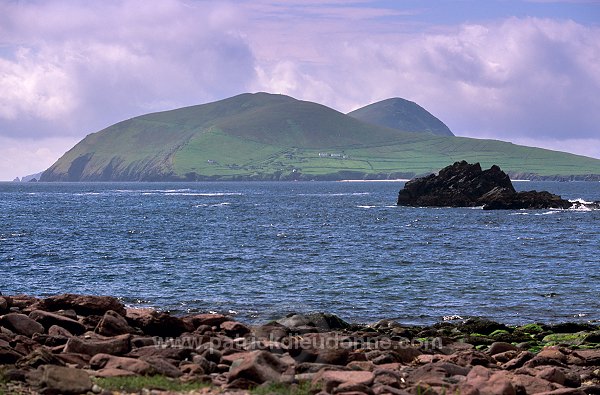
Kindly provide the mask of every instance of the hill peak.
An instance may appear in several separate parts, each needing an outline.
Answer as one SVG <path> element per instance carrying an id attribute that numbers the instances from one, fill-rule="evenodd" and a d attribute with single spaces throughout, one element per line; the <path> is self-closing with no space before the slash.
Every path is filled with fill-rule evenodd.
<path id="1" fill-rule="evenodd" d="M 441 121 L 422 107 L 414 102 L 401 98 L 396 97 L 376 102 L 348 113 L 348 115 L 365 122 L 400 130 L 411 132 L 428 132 L 436 135 L 449 136 L 455 136 L 448 127 Z"/>

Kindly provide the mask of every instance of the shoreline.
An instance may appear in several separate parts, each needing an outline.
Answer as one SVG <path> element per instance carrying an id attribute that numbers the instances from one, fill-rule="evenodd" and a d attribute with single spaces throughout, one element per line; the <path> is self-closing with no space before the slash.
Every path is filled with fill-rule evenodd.
<path id="1" fill-rule="evenodd" d="M 332 313 L 292 314 L 277 320 L 250 326 L 223 314 L 192 314 L 178 316 L 148 308 L 131 309 L 114 297 L 62 294 L 41 299 L 24 295 L 0 296 L 0 393 L 109 393 L 116 380 L 138 380 L 144 388 L 163 388 L 166 384 L 156 384 L 151 378 L 167 378 L 170 384 L 199 386 L 191 392 L 177 389 L 168 393 L 246 393 L 254 387 L 281 386 L 308 394 L 351 393 L 360 394 L 525 393 L 585 394 L 600 390 L 600 325 L 578 322 L 511 326 L 480 318 L 441 322 L 426 326 L 412 326 L 384 319 L 372 324 L 350 324 Z"/>

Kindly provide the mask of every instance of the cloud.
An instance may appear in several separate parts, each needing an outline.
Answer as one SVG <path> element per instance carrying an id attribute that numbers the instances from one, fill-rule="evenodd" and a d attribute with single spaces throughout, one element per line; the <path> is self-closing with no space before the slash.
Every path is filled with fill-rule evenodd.
<path id="1" fill-rule="evenodd" d="M 79 138 L 46 138 L 42 139 L 22 138 L 13 138 L 0 136 L 0 180 L 8 181 L 12 180 L 16 177 L 21 177 L 37 173 L 46 169 L 52 165 L 56 160 L 60 156 L 72 147 L 78 142 Z"/>
<path id="2" fill-rule="evenodd" d="M 458 134 L 513 139 L 525 136 L 538 140 L 572 138 L 575 133 L 581 140 L 598 136 L 600 96 L 600 28 L 583 26 L 574 22 L 531 18 L 510 18 L 487 24 L 464 24 L 453 28 L 416 34 L 387 34 L 361 38 L 349 31 L 334 36 L 321 34 L 319 25 L 296 32 L 298 47 L 307 42 L 315 43 L 310 58 L 299 58 L 289 54 L 287 58 L 270 62 L 259 62 L 258 88 L 292 94 L 310 100 L 318 100 L 345 111 L 388 97 L 398 96 L 417 101 L 442 119 Z M 311 37 L 312 32 L 322 38 Z"/>
<path id="3" fill-rule="evenodd" d="M 82 2 L 60 1 L 54 2 L 2 3 L 0 9 L 0 92 L 0 135 L 12 137 L 32 137 L 64 135 L 81 136 L 122 119 L 147 112 L 194 104 L 238 93 L 244 89 L 254 77 L 254 58 L 245 40 L 234 28 L 240 16 L 237 10 L 226 2 L 194 3 L 167 0 L 155 2 L 133 1 Z"/>

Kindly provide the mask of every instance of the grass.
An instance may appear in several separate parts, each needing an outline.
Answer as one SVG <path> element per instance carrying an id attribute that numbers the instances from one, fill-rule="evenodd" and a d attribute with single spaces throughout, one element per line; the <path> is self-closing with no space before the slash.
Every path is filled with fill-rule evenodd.
<path id="1" fill-rule="evenodd" d="M 297 384 L 272 383 L 262 386 L 256 387 L 250 391 L 252 395 L 268 395 L 272 394 L 289 395 L 308 395 L 313 394 L 310 381 L 304 381 Z"/>
<path id="2" fill-rule="evenodd" d="M 105 390 L 114 391 L 138 392 L 144 389 L 150 389 L 168 391 L 181 392 L 197 390 L 211 386 L 201 382 L 182 382 L 176 379 L 169 378 L 164 376 L 157 375 L 155 376 L 132 376 L 101 378 L 95 378 L 93 382 Z"/>

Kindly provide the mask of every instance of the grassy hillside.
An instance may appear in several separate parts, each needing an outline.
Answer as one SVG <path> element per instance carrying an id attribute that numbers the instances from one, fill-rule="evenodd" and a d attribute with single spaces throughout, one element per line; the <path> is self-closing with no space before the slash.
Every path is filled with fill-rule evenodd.
<path id="1" fill-rule="evenodd" d="M 374 103 L 348 113 L 348 115 L 364 122 L 372 124 L 409 132 L 425 132 L 443 136 L 452 136 L 454 135 L 446 125 L 436 117 L 414 102 L 399 98 L 393 98 Z"/>
<path id="2" fill-rule="evenodd" d="M 62 157 L 42 175 L 42 181 L 134 181 L 232 179 L 280 179 L 404 178 L 435 171 L 458 160 L 478 161 L 485 167 L 497 164 L 514 175 L 554 177 L 600 175 L 600 160 L 547 150 L 519 146 L 505 142 L 434 135 L 430 133 L 413 133 L 366 123 L 318 104 L 296 100 L 286 96 L 260 93 L 241 95 L 214 103 L 146 115 L 121 122 L 85 138 Z"/>

